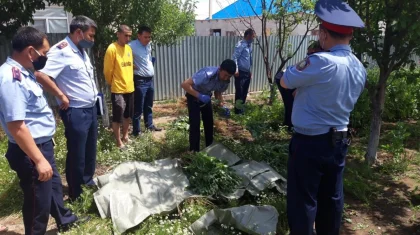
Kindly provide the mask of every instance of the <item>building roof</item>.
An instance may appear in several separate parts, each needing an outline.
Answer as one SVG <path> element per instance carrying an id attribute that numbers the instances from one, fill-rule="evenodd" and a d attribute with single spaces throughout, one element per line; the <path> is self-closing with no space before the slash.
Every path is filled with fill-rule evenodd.
<path id="1" fill-rule="evenodd" d="M 244 17 L 257 16 L 261 16 L 263 11 L 262 3 L 265 1 L 267 9 L 272 2 L 271 0 L 236 0 L 236 1 L 212 15 L 212 19 L 228 19 Z M 300 9 L 298 2 L 293 5 L 288 7 L 288 12 L 295 11 L 299 11 Z M 276 10 L 276 7 L 274 6 L 271 8 L 273 14 Z"/>
<path id="2" fill-rule="evenodd" d="M 258 15 L 262 15 L 262 1 L 264 0 L 237 0 L 228 6 L 222 9 L 216 13 L 212 15 L 212 19 L 226 19 L 243 17 L 256 16 L 255 12 Z"/>

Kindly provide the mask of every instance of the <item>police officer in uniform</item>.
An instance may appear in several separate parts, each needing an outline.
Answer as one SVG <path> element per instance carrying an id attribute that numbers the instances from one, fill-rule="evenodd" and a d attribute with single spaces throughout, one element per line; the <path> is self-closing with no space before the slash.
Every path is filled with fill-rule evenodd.
<path id="1" fill-rule="evenodd" d="M 349 44 L 352 37 L 353 28 L 364 27 L 362 20 L 347 3 L 336 0 L 321 0 L 316 3 L 315 12 L 320 19 L 319 34 L 319 40 L 321 47 L 330 52 L 320 52 L 312 54 L 296 65 L 288 68 L 281 80 L 281 86 L 287 89 L 297 88 L 292 115 L 292 120 L 295 132 L 292 138 L 289 149 L 287 195 L 287 212 L 291 235 L 302 235 L 313 234 L 313 225 L 315 221 L 316 233 L 320 235 L 338 235 L 342 219 L 343 203 L 343 174 L 346 156 L 350 142 L 348 132 L 349 116 L 364 88 L 367 74 L 362 64 L 352 53 Z"/>
<path id="2" fill-rule="evenodd" d="M 253 29 L 247 29 L 244 34 L 244 39 L 238 42 L 235 48 L 232 58 L 235 62 L 237 66 L 237 69 L 235 73 L 235 103 L 239 101 L 243 104 L 245 104 L 248 93 L 250 83 L 252 76 L 251 70 L 252 64 L 252 43 L 255 37 L 255 33 Z M 243 108 L 239 109 L 235 107 L 235 114 L 243 114 L 244 112 Z"/>
<path id="3" fill-rule="evenodd" d="M 229 113 L 229 110 L 224 105 L 222 93 L 228 89 L 230 83 L 230 79 L 234 74 L 236 70 L 236 63 L 232 60 L 228 59 L 223 61 L 220 67 L 204 67 L 197 72 L 190 78 L 184 81 L 181 86 L 186 92 L 190 128 L 189 135 L 190 151 L 194 151 L 196 152 L 200 151 L 200 113 L 203 120 L 206 146 L 213 144 L 213 112 L 211 102 L 212 91 L 215 91 L 215 96 L 220 102 L 220 106 L 224 107 L 225 113 Z"/>
<path id="4" fill-rule="evenodd" d="M 65 127 L 65 134 L 67 142 L 66 177 L 69 187 L 69 195 L 70 199 L 74 200 L 78 198 L 82 192 L 82 185 L 94 186 L 93 176 L 95 171 L 96 161 L 96 154 L 98 127 L 96 103 L 98 92 L 94 79 L 93 67 L 86 51 L 86 49 L 93 47 L 97 25 L 93 20 L 84 16 L 76 16 L 72 21 L 70 25 L 70 35 L 63 40 L 52 47 L 48 54 L 48 61 L 43 69 L 36 73 L 37 79 L 43 86 L 48 91 L 58 98 L 58 102 L 61 106 L 60 115 Z M 63 99 L 63 95 L 68 98 L 68 100 Z"/>
<path id="5" fill-rule="evenodd" d="M 50 47 L 46 35 L 31 27 L 24 27 L 19 30 L 12 40 L 13 53 L 0 68 L 0 118 L 1 124 L 9 139 L 6 157 L 11 168 L 17 173 L 24 196 L 24 201 L 22 210 L 25 230 L 26 235 L 43 235 L 46 231 L 50 213 L 54 218 L 60 231 L 67 231 L 78 219 L 70 210 L 64 207 L 61 179 L 56 166 L 52 139 L 55 132 L 55 120 L 52 111 L 43 95 L 43 90 L 36 80 L 32 71 L 43 68 L 47 59 L 45 55 Z"/>

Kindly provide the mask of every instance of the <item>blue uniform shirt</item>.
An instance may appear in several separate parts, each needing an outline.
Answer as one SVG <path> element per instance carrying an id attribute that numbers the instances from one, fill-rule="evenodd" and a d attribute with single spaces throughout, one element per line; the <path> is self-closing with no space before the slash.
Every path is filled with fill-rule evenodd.
<path id="1" fill-rule="evenodd" d="M 296 132 L 307 135 L 317 135 L 327 133 L 331 127 L 335 127 L 339 130 L 346 130 L 349 122 L 350 113 L 353 109 L 356 102 L 363 90 L 367 74 L 365 69 L 361 62 L 353 55 L 348 45 L 338 45 L 330 49 L 330 52 L 319 52 L 311 55 L 295 66 L 289 67 L 286 71 L 283 78 L 286 86 L 290 89 L 297 88 L 297 93 L 294 99 L 292 118 L 292 122 Z"/>
<path id="2" fill-rule="evenodd" d="M 44 68 L 39 71 L 55 79 L 57 85 L 63 93 L 67 96 L 70 101 L 70 107 L 77 108 L 89 108 L 95 105 L 97 98 L 98 91 L 94 79 L 94 74 L 93 67 L 90 61 L 90 58 L 85 50 L 81 51 L 77 47 L 68 36 L 64 40 L 53 46 L 47 54 L 48 59 Z M 59 105 L 62 103 L 57 99 Z"/>
<path id="3" fill-rule="evenodd" d="M 234 53 L 232 57 L 232 60 L 234 60 L 237 66 L 237 70 L 243 71 L 245 72 L 249 72 L 251 71 L 252 63 L 252 43 L 248 43 L 246 40 L 242 40 L 237 43 L 237 44 L 235 48 Z"/>
<path id="4" fill-rule="evenodd" d="M 146 77 L 153 77 L 154 75 L 154 67 L 153 67 L 151 51 L 152 51 L 150 42 L 147 46 L 142 45 L 140 41 L 138 40 L 134 40 L 129 43 L 129 44 L 132 50 L 134 58 L 134 65 L 138 68 L 134 70 L 134 74 L 139 76 Z"/>
<path id="5" fill-rule="evenodd" d="M 212 92 L 214 91 L 219 92 L 223 92 L 227 90 L 229 86 L 230 82 L 229 80 L 224 81 L 219 79 L 219 68 L 217 67 L 204 67 L 194 74 L 192 77 L 193 83 L 194 81 L 193 89 L 203 94 L 211 96 Z"/>
<path id="6" fill-rule="evenodd" d="M 49 106 L 43 94 L 43 90 L 37 82 L 33 74 L 25 69 L 18 63 L 9 57 L 6 62 L 0 67 L 0 122 L 7 135 L 10 142 L 15 143 L 16 142 L 11 135 L 7 127 L 7 123 L 15 121 L 24 121 L 37 145 L 43 143 L 51 139 L 55 132 L 55 121 L 52 110 Z"/>

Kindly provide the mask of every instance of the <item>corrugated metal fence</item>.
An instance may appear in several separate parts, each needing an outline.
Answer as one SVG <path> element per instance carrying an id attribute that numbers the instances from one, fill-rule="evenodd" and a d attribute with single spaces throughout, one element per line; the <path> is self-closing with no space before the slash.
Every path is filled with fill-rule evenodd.
<path id="1" fill-rule="evenodd" d="M 217 66 L 225 59 L 231 58 L 236 44 L 242 38 L 236 37 L 215 37 L 198 36 L 194 37 L 184 37 L 177 46 L 162 46 L 156 47 L 155 53 L 156 59 L 155 99 L 162 100 L 181 97 L 184 93 L 180 86 L 181 82 L 190 77 L 199 69 L 206 66 Z M 250 85 L 250 91 L 260 91 L 267 87 L 267 79 L 261 51 L 254 42 L 253 57 L 253 78 Z M 306 38 L 300 50 L 295 57 L 290 60 L 288 64 L 294 64 L 303 59 L 306 54 L 306 49 L 309 41 L 316 38 L 312 36 Z M 270 59 L 274 55 L 278 44 L 275 37 L 269 37 Z M 293 48 L 297 47 L 301 39 L 301 36 L 291 36 L 287 44 Z M 227 93 L 234 93 L 234 86 L 232 81 Z M 278 58 L 273 69 L 275 72 L 280 64 L 280 60 Z"/>
<path id="2" fill-rule="evenodd" d="M 164 100 L 182 97 L 184 93 L 180 86 L 181 82 L 190 77 L 198 70 L 205 66 L 218 66 L 224 59 L 231 58 L 235 45 L 242 38 L 236 37 L 219 37 L 196 36 L 192 37 L 183 37 L 178 44 L 173 46 L 156 46 L 154 55 L 157 59 L 155 69 L 155 100 Z M 266 88 L 268 84 L 267 80 L 261 51 L 254 42 L 253 57 L 253 78 L 250 85 L 250 91 L 260 91 Z M 315 40 L 316 36 L 308 36 L 305 39 L 298 53 L 289 61 L 287 65 L 295 64 L 305 57 L 308 44 L 311 40 Z M 3 41 L 0 46 L 0 61 L 2 64 L 11 53 L 10 42 Z M 297 47 L 301 40 L 302 36 L 291 36 L 288 40 L 288 48 L 292 51 Z M 268 40 L 270 52 L 270 58 L 272 58 L 277 48 L 277 41 L 275 36 L 270 36 Z M 51 46 L 64 38 L 67 34 L 48 34 L 49 39 Z M 227 93 L 230 94 L 234 93 L 234 86 L 232 81 Z M 274 73 L 280 64 L 280 60 L 278 58 L 273 68 Z"/>

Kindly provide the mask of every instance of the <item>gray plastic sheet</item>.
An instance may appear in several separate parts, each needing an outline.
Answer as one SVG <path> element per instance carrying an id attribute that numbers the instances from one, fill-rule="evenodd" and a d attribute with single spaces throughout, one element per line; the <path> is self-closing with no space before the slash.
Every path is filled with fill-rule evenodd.
<path id="1" fill-rule="evenodd" d="M 281 193 L 286 194 L 286 187 L 287 183 L 286 179 L 275 171 L 274 169 L 264 162 L 259 162 L 247 160 L 241 160 L 238 156 L 233 153 L 226 147 L 222 144 L 218 143 L 214 143 L 203 150 L 205 152 L 209 155 L 218 158 L 219 160 L 223 160 L 227 162 L 230 167 L 235 170 L 236 174 L 242 178 L 242 182 L 241 186 L 237 189 L 233 193 L 229 195 L 224 196 L 230 199 L 237 199 L 243 196 L 246 190 L 252 194 L 252 195 L 257 196 L 259 192 L 264 190 L 267 188 L 275 188 Z"/>
<path id="2" fill-rule="evenodd" d="M 94 199 L 102 218 L 110 217 L 117 232 L 121 233 L 139 224 L 151 215 L 166 212 L 168 213 L 175 209 L 182 201 L 192 195 L 187 189 L 189 182 L 178 163 L 176 159 L 163 159 L 152 163 L 136 162 L 135 161 L 123 163 L 117 166 L 112 173 L 106 176 L 99 177 L 95 179 L 97 184 L 100 188 L 94 195 Z"/>
<path id="3" fill-rule="evenodd" d="M 195 234 L 200 235 L 216 235 L 223 234 L 223 231 L 219 228 L 223 225 L 230 227 L 234 227 L 239 230 L 248 234 L 256 234 L 261 235 L 276 234 L 276 229 L 279 215 L 276 209 L 271 206 L 259 206 L 248 205 L 244 206 L 225 209 L 214 209 L 204 215 L 190 226 L 190 230 Z"/>
<path id="4" fill-rule="evenodd" d="M 189 182 L 177 159 L 167 158 L 150 163 L 135 161 L 126 162 L 119 165 L 109 174 L 95 178 L 95 182 L 99 189 L 94 195 L 95 202 L 102 218 L 111 218 L 116 233 L 121 233 L 140 224 L 148 217 L 155 214 L 169 213 L 175 209 L 181 202 L 189 197 L 198 196 L 187 190 Z M 224 195 L 230 199 L 238 199 L 247 191 L 254 195 L 267 188 L 275 188 L 280 192 L 286 194 L 286 180 L 264 162 L 248 161 L 241 160 L 238 156 L 220 143 L 215 143 L 202 151 L 219 159 L 227 161 L 229 166 L 242 178 L 242 184 L 230 195 Z M 249 230 L 239 218 L 245 218 L 250 221 L 258 222 L 261 231 L 257 229 L 251 230 L 255 232 L 250 234 L 267 234 L 262 232 L 270 230 L 275 225 L 269 224 L 267 228 L 263 224 L 278 215 L 269 207 L 258 207 L 248 206 L 241 209 L 235 208 L 224 210 L 214 210 L 214 214 L 203 218 L 204 222 L 199 222 L 191 228 L 201 231 L 197 224 L 210 224 L 214 217 L 230 218 L 230 223 L 243 231 Z"/>

